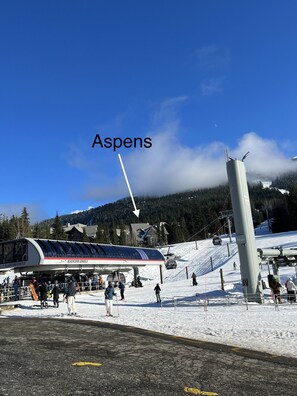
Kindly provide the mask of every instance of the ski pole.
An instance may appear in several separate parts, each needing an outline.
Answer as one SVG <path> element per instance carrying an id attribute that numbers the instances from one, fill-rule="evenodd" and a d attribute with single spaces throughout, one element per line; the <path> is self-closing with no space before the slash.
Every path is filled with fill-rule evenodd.
<path id="1" fill-rule="evenodd" d="M 119 309 L 118 302 L 117 293 L 115 294 L 116 296 L 117 308 L 118 318 L 119 316 Z"/>

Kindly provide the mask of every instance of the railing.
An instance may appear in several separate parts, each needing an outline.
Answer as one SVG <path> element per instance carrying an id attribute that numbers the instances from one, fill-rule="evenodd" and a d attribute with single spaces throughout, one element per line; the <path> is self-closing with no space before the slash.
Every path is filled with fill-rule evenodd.
<path id="1" fill-rule="evenodd" d="M 0 286 L 0 304 L 13 301 L 32 299 L 32 295 L 29 286 L 18 287 L 17 293 L 11 285 Z M 102 290 L 102 286 L 98 284 L 91 284 L 84 282 L 76 282 L 77 288 L 77 293 L 86 292 L 92 292 Z M 59 283 L 59 287 L 60 293 L 63 293 L 67 286 L 67 283 Z M 49 294 L 51 290 L 49 286 L 48 293 L 48 297 L 50 298 Z"/>
<path id="2" fill-rule="evenodd" d="M 17 301 L 31 298 L 31 293 L 28 286 L 20 287 L 18 289 L 16 293 L 15 289 L 11 286 L 2 286 L 0 289 L 0 303 L 2 303 L 12 301 Z"/>
<path id="3" fill-rule="evenodd" d="M 175 296 L 171 297 L 161 296 L 161 307 L 175 307 L 173 308 L 190 306 L 191 307 L 195 306 L 199 307 L 203 307 L 205 311 L 212 307 L 224 306 L 241 305 L 247 310 L 253 307 L 264 305 L 262 304 L 274 306 L 275 311 L 284 306 L 293 306 L 297 308 L 296 300 L 291 299 L 293 295 L 296 299 L 296 295 L 288 294 L 285 293 L 280 296 L 280 300 L 277 296 L 260 294 L 260 303 L 256 304 L 259 300 L 259 294 L 247 294 L 229 295 L 218 297 L 209 297 L 201 293 L 196 293 L 195 295 L 189 296 Z"/>

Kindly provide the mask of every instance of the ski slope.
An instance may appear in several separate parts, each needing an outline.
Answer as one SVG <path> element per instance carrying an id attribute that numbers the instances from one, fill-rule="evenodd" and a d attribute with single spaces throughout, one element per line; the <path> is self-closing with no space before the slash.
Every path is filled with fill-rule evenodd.
<path id="1" fill-rule="evenodd" d="M 236 246 L 226 235 L 221 246 L 213 246 L 211 240 L 184 243 L 173 246 L 169 250 L 180 257 L 176 270 L 165 270 L 165 283 L 161 285 L 162 305 L 155 302 L 154 285 L 160 282 L 160 266 L 140 267 L 140 274 L 143 284 L 143 288 L 126 287 L 125 296 L 127 301 L 119 301 L 118 296 L 114 302 L 114 313 L 116 317 L 110 318 L 105 316 L 104 296 L 103 291 L 77 294 L 76 301 L 77 310 L 81 319 L 116 323 L 189 338 L 214 342 L 297 358 L 297 304 L 289 304 L 283 298 L 283 304 L 275 306 L 269 289 L 265 290 L 265 304 L 245 303 L 243 299 L 238 255 Z M 63 319 L 67 313 L 67 306 L 63 301 L 58 308 L 40 309 L 35 302 L 29 300 L 20 302 L 19 308 L 2 312 L 1 318 L 9 319 L 11 317 L 58 318 Z M 263 230 L 255 235 L 257 247 L 264 248 L 278 246 L 297 247 L 297 232 L 277 234 L 265 234 Z M 280 267 L 280 282 L 284 284 L 288 277 L 295 277 L 295 267 Z M 192 286 L 192 281 L 190 277 L 192 272 L 198 273 L 198 286 Z M 268 267 L 264 264 L 262 268 L 262 278 L 267 281 Z M 223 272 L 225 290 L 221 290 L 220 268 Z M 214 267 L 212 272 L 210 266 L 210 257 L 213 258 Z M 133 270 L 127 276 L 128 282 L 133 276 Z M 229 257 L 226 243 L 230 243 L 230 255 Z M 188 266 L 188 278 L 185 270 Z M 232 266 L 236 262 L 236 269 Z"/>

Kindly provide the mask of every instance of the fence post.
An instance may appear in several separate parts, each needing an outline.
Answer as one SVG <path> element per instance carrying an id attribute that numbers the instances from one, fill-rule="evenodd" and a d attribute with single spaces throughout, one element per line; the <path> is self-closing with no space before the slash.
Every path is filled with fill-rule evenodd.
<path id="1" fill-rule="evenodd" d="M 188 279 L 189 278 L 188 273 L 188 266 L 186 266 L 186 278 Z"/>
<path id="2" fill-rule="evenodd" d="M 198 304 L 198 299 L 199 301 L 198 297 L 198 293 L 195 294 L 196 301 Z"/>
<path id="3" fill-rule="evenodd" d="M 224 292 L 224 283 L 223 274 L 223 270 L 221 267 L 220 272 L 221 284 L 221 288 Z"/>
<path id="4" fill-rule="evenodd" d="M 204 304 L 204 311 L 207 311 L 207 307 L 208 303 L 207 305 L 207 300 L 205 297 Z"/>
<path id="5" fill-rule="evenodd" d="M 175 297 L 173 297 L 173 302 L 174 308 L 176 311 L 177 302 L 177 298 Z"/>
<path id="6" fill-rule="evenodd" d="M 211 269 L 213 272 L 213 261 L 212 256 L 210 256 L 210 261 Z"/>
<path id="7" fill-rule="evenodd" d="M 227 245 L 228 257 L 230 257 L 230 252 L 229 243 L 227 243 Z"/>
<path id="8" fill-rule="evenodd" d="M 248 311 L 248 299 L 247 286 L 244 286 L 244 291 L 246 303 L 246 308 Z"/>

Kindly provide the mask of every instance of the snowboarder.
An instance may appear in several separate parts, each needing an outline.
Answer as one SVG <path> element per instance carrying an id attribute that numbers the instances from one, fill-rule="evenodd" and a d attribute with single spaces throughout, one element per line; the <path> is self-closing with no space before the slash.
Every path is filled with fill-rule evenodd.
<path id="1" fill-rule="evenodd" d="M 193 286 L 197 286 L 198 284 L 196 279 L 197 277 L 195 273 L 193 271 L 192 277 L 191 275 L 192 281 Z"/>
<path id="2" fill-rule="evenodd" d="M 161 299 L 160 295 L 161 289 L 158 283 L 157 283 L 154 289 L 156 295 L 157 303 L 161 303 Z"/>
<path id="3" fill-rule="evenodd" d="M 114 290 L 114 288 L 111 281 L 109 281 L 108 284 L 107 288 L 106 288 L 104 293 L 105 297 L 106 311 L 106 316 L 113 316 L 113 311 L 112 313 L 113 307 L 113 296 L 117 295 L 116 294 Z"/>

